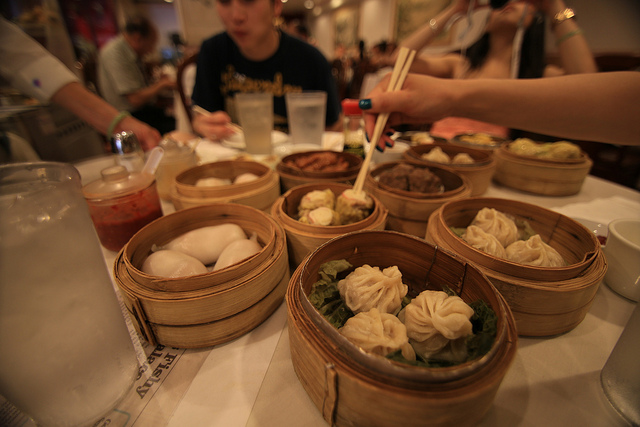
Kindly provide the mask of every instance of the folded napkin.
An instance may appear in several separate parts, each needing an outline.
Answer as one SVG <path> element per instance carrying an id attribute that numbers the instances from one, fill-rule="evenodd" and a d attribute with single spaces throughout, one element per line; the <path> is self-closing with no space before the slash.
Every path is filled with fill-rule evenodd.
<path id="1" fill-rule="evenodd" d="M 575 203 L 550 209 L 573 218 L 580 218 L 601 223 L 605 225 L 616 219 L 627 218 L 636 218 L 640 219 L 640 203 L 620 196 L 615 196 L 607 198 L 600 198 L 587 202 Z"/>

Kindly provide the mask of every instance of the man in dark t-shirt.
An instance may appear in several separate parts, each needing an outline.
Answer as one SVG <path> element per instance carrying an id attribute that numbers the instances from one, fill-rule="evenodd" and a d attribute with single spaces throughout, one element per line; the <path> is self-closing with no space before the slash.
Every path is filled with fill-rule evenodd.
<path id="1" fill-rule="evenodd" d="M 322 90 L 327 92 L 326 128 L 330 130 L 340 130 L 341 109 L 336 86 L 329 63 L 319 50 L 307 43 L 283 32 L 273 26 L 273 19 L 280 14 L 282 7 L 280 0 L 256 0 L 249 2 L 238 0 L 216 0 L 216 6 L 226 31 L 203 41 L 198 57 L 196 76 L 192 97 L 193 103 L 213 113 L 208 115 L 196 114 L 193 122 L 194 130 L 203 136 L 215 139 L 225 138 L 233 132 L 228 126 L 229 121 L 237 122 L 233 100 L 236 92 L 270 92 L 274 94 L 274 124 L 277 130 L 288 131 L 284 93 L 306 90 Z"/>

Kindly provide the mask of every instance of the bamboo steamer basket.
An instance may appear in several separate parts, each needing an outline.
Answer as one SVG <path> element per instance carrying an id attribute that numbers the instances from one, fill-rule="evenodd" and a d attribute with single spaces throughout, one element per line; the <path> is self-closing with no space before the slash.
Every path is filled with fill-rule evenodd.
<path id="1" fill-rule="evenodd" d="M 255 161 L 239 160 L 230 160 L 203 164 L 189 169 L 177 175 L 174 183 L 171 188 L 170 193 L 171 200 L 177 210 L 198 206 L 219 203 L 236 203 L 249 206 L 268 212 L 271 206 L 280 194 L 280 184 L 278 174 L 266 165 Z M 199 179 L 211 177 L 232 180 L 244 173 L 252 173 L 258 176 L 256 180 L 242 183 L 218 186 L 195 186 Z"/>
<path id="2" fill-rule="evenodd" d="M 336 226 L 320 226 L 301 223 L 297 219 L 298 207 L 302 198 L 311 191 L 329 189 L 335 194 L 336 198 L 345 190 L 352 188 L 351 184 L 331 183 L 321 184 L 315 183 L 297 186 L 289 190 L 273 204 L 271 214 L 281 225 L 285 231 L 287 238 L 288 251 L 290 259 L 290 266 L 297 267 L 309 253 L 330 239 L 353 231 L 369 229 L 370 230 L 381 230 L 385 228 L 388 212 L 386 208 L 378 199 L 370 195 L 373 201 L 373 206 L 371 214 L 362 220 L 352 224 Z"/>
<path id="3" fill-rule="evenodd" d="M 477 424 L 489 409 L 501 382 L 515 356 L 517 339 L 514 320 L 508 306 L 500 294 L 477 268 L 454 255 L 413 236 L 391 231 L 373 231 L 366 230 L 351 233 L 332 239 L 313 252 L 293 273 L 287 292 L 288 322 L 292 362 L 298 378 L 314 403 L 330 425 L 343 426 L 435 425 L 440 426 Z M 321 264 L 333 259 L 346 259 L 355 267 L 367 264 L 382 268 L 397 265 L 412 297 L 425 289 L 441 289 L 443 285 L 449 286 L 467 302 L 482 299 L 492 307 L 498 318 L 497 335 L 491 350 L 482 358 L 456 366 L 444 368 L 424 368 L 392 362 L 382 357 L 366 354 L 339 334 L 311 304 L 307 298 L 315 281 Z"/>
<path id="4" fill-rule="evenodd" d="M 371 170 L 365 179 L 364 188 L 369 194 L 376 197 L 389 210 L 386 229 L 410 234 L 421 238 L 425 236 L 427 222 L 430 214 L 446 202 L 470 197 L 471 185 L 467 178 L 448 168 L 442 167 L 429 167 L 432 172 L 441 178 L 444 186 L 444 192 L 433 194 L 425 194 L 385 188 L 378 183 L 377 178 L 380 174 L 402 162 L 389 162 L 378 165 Z M 423 165 L 413 165 L 419 167 L 427 167 Z"/>
<path id="5" fill-rule="evenodd" d="M 407 162 L 415 165 L 440 166 L 446 166 L 469 179 L 471 186 L 471 192 L 470 196 L 478 196 L 484 194 L 487 190 L 490 184 L 496 169 L 497 163 L 493 156 L 491 151 L 475 149 L 460 145 L 456 145 L 448 143 L 439 143 L 435 143 L 426 145 L 420 145 L 412 147 L 404 153 L 403 158 Z M 466 153 L 474 159 L 474 164 L 444 164 L 423 159 L 422 155 L 428 153 L 435 147 L 439 147 L 451 158 L 460 153 Z"/>
<path id="6" fill-rule="evenodd" d="M 427 241 L 450 250 L 474 263 L 488 277 L 509 303 L 516 320 L 519 336 L 549 336 L 567 332 L 582 322 L 592 303 L 598 288 L 607 269 L 607 263 L 595 234 L 578 222 L 561 214 L 530 204 L 506 199 L 477 197 L 466 200 L 449 202 L 433 213 L 429 220 L 426 237 Z M 455 235 L 450 227 L 467 227 L 479 210 L 488 207 L 527 221 L 543 240 L 559 252 L 568 264 L 562 267 L 538 267 L 520 264 L 493 256 L 474 248 Z"/>
<path id="7" fill-rule="evenodd" d="M 592 160 L 583 152 L 580 158 L 561 161 L 537 158 L 532 156 L 525 156 L 516 154 L 508 150 L 509 144 L 505 144 L 494 152 L 497 163 L 496 171 L 492 179 L 503 185 L 520 191 L 549 196 L 566 196 L 575 194 L 579 192 L 593 164 Z"/>
<path id="8" fill-rule="evenodd" d="M 149 342 L 184 348 L 206 347 L 223 343 L 243 335 L 263 322 L 282 302 L 290 276 L 285 233 L 281 226 L 267 214 L 252 207 L 229 203 L 222 203 L 181 210 L 158 219 L 136 233 L 118 255 L 114 265 L 114 277 L 136 328 Z M 162 246 L 172 239 L 186 232 L 197 228 L 226 223 L 236 223 L 249 235 L 256 233 L 258 241 L 263 247 L 260 252 L 233 265 L 220 270 L 183 278 L 166 278 L 149 275 L 141 271 L 140 267 L 155 245 Z"/>
<path id="9" fill-rule="evenodd" d="M 341 183 L 354 184 L 363 161 L 362 157 L 346 152 L 338 152 L 323 150 L 316 151 L 311 151 L 294 153 L 286 156 L 277 164 L 276 170 L 280 177 L 281 185 L 281 189 L 283 193 L 297 186 L 312 183 L 323 183 L 323 184 L 335 182 Z M 288 163 L 307 156 L 325 152 L 333 153 L 349 164 L 345 171 L 303 171 L 297 168 L 291 167 Z"/>

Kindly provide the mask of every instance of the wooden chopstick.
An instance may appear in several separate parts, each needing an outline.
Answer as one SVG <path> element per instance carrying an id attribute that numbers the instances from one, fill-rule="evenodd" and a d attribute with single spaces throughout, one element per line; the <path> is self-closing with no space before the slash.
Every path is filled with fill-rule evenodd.
<path id="1" fill-rule="evenodd" d="M 360 192 L 363 190 L 364 182 L 370 166 L 372 155 L 386 125 L 390 113 L 382 113 L 377 117 L 374 129 L 373 135 L 370 141 L 369 149 L 360 170 L 353 188 L 355 192 Z M 414 50 L 410 50 L 406 47 L 402 47 L 393 68 L 391 79 L 388 86 L 387 91 L 393 91 L 400 90 L 406 78 L 416 53 Z"/>
<path id="2" fill-rule="evenodd" d="M 192 105 L 192 110 L 199 113 L 204 115 L 208 115 L 212 114 L 212 113 L 198 105 Z M 227 124 L 228 127 L 237 132 L 243 132 L 243 129 L 238 125 L 234 123 L 231 122 Z"/>

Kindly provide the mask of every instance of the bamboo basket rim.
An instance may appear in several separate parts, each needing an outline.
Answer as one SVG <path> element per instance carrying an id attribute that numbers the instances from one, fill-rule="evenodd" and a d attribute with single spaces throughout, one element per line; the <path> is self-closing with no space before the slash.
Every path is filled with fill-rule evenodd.
<path id="1" fill-rule="evenodd" d="M 584 151 L 580 150 L 580 157 L 576 159 L 562 159 L 542 158 L 535 156 L 519 154 L 513 152 L 509 150 L 509 146 L 515 141 L 511 141 L 502 145 L 496 152 L 500 154 L 500 157 L 506 159 L 519 163 L 525 163 L 545 165 L 549 167 L 560 167 L 583 166 L 589 164 L 590 160 L 589 156 Z"/>
<path id="2" fill-rule="evenodd" d="M 201 289 L 212 288 L 211 281 L 219 285 L 219 290 L 235 286 L 238 276 L 248 272 L 257 264 L 261 264 L 269 258 L 279 237 L 284 239 L 284 231 L 278 223 L 269 215 L 264 212 L 252 207 L 235 203 L 217 203 L 193 207 L 171 213 L 151 222 L 136 233 L 123 248 L 124 261 L 127 266 L 127 270 L 137 284 L 155 291 L 172 291 L 181 292 Z M 184 278 L 167 278 L 145 274 L 139 267 L 145 258 L 151 253 L 153 245 L 162 246 L 174 238 L 188 231 L 205 226 L 232 223 L 240 225 L 246 233 L 247 224 L 243 223 L 250 216 L 260 218 L 260 221 L 250 221 L 253 226 L 267 227 L 266 233 L 259 237 L 262 248 L 259 252 L 234 265 L 222 269 Z M 183 217 L 192 219 L 187 223 L 180 223 L 179 226 L 168 227 L 168 223 L 180 222 Z M 214 216 L 210 216 L 211 210 L 219 209 Z M 162 237 L 153 237 L 157 234 Z"/>
<path id="3" fill-rule="evenodd" d="M 181 196 L 197 198 L 208 197 L 224 197 L 233 198 L 248 191 L 263 191 L 261 188 L 263 184 L 270 183 L 277 174 L 270 168 L 266 165 L 259 162 L 246 160 L 225 160 L 222 161 L 207 163 L 187 169 L 176 176 L 174 186 L 177 194 Z M 259 177 L 255 180 L 243 183 L 220 185 L 222 186 L 204 186 L 198 187 L 194 184 L 198 179 L 211 177 L 222 178 L 230 178 L 227 174 L 230 170 L 234 178 L 244 172 L 252 172 Z"/>
<path id="4" fill-rule="evenodd" d="M 353 230 L 354 227 L 365 227 L 373 224 L 379 222 L 380 215 L 385 217 L 389 214 L 387 208 L 372 194 L 367 195 L 373 199 L 373 207 L 370 215 L 363 219 L 354 223 L 343 225 L 328 226 L 308 224 L 302 223 L 290 215 L 288 202 L 290 197 L 298 192 L 301 197 L 297 197 L 292 200 L 293 204 L 299 203 L 304 194 L 320 187 L 325 187 L 331 190 L 337 198 L 339 195 L 334 191 L 339 188 L 345 190 L 353 188 L 353 185 L 336 182 L 330 183 L 311 183 L 299 185 L 288 190 L 278 198 L 272 207 L 272 215 L 282 221 L 282 225 L 286 228 L 294 227 L 297 233 L 312 235 L 317 236 L 319 233 L 325 236 L 331 234 L 340 235 Z"/>
<path id="5" fill-rule="evenodd" d="M 353 232 L 331 239 L 311 253 L 300 266 L 299 281 L 290 283 L 291 293 L 295 293 L 303 310 L 312 324 L 323 333 L 325 338 L 332 341 L 338 350 L 367 370 L 372 370 L 394 381 L 400 380 L 411 388 L 425 383 L 434 384 L 468 380 L 469 376 L 477 373 L 494 359 L 508 333 L 509 325 L 514 322 L 510 309 L 500 294 L 487 277 L 475 266 L 451 252 L 430 244 L 417 237 L 393 231 L 383 231 L 363 230 Z M 391 361 L 379 356 L 366 353 L 341 335 L 336 328 L 329 324 L 308 300 L 304 287 L 305 279 L 309 277 L 317 277 L 317 269 L 309 267 L 311 263 L 337 241 L 353 239 L 366 234 L 372 236 L 372 240 L 380 243 L 382 236 L 393 236 L 406 242 L 411 241 L 424 246 L 433 248 L 434 252 L 427 270 L 427 278 L 435 262 L 445 259 L 457 263 L 464 268 L 464 275 L 460 279 L 463 288 L 468 273 L 478 275 L 497 301 L 492 305 L 498 319 L 498 331 L 490 351 L 480 358 L 450 367 L 440 367 L 436 368 L 418 367 Z M 358 254 L 358 249 L 354 247 L 354 254 Z M 360 265 L 354 264 L 354 268 Z"/>
<path id="6" fill-rule="evenodd" d="M 443 165 L 452 169 L 460 172 L 477 170 L 490 169 L 497 164 L 492 152 L 446 142 L 423 145 L 419 145 L 411 147 L 403 154 L 403 158 L 408 161 L 415 161 L 421 164 L 437 166 Z M 470 164 L 455 164 L 451 163 L 447 164 L 423 159 L 421 156 L 431 151 L 434 147 L 439 147 L 448 155 L 453 152 L 457 153 L 467 153 L 474 159 L 474 163 Z"/>
<path id="7" fill-rule="evenodd" d="M 505 211 L 496 207 L 496 209 L 516 217 L 530 221 L 536 211 L 555 218 L 554 230 L 562 230 L 561 224 L 570 225 L 582 231 L 582 236 L 574 236 L 578 238 L 585 237 L 593 249 L 583 254 L 583 258 L 573 263 L 560 267 L 540 267 L 517 263 L 488 254 L 471 246 L 452 232 L 445 216 L 450 212 L 454 212 L 461 207 L 459 199 L 447 202 L 432 214 L 434 223 L 439 221 L 442 226 L 437 229 L 442 232 L 441 237 L 450 244 L 453 242 L 459 245 L 455 251 L 462 256 L 482 265 L 501 274 L 510 275 L 519 279 L 546 280 L 551 283 L 574 278 L 590 266 L 601 250 L 597 237 L 584 226 L 571 218 L 561 214 L 529 203 L 513 200 L 489 197 L 471 197 L 464 200 L 465 206 L 462 211 L 478 211 L 477 206 L 492 207 L 505 203 L 511 204 L 513 208 L 529 212 L 529 216 L 515 215 L 513 211 Z M 505 273 L 505 270 L 510 272 L 517 271 L 518 275 Z"/>
<path id="8" fill-rule="evenodd" d="M 471 188 L 471 183 L 468 177 L 453 169 L 441 166 L 422 165 L 418 165 L 402 160 L 378 164 L 367 174 L 366 181 L 371 188 L 385 195 L 405 201 L 418 202 L 423 201 L 428 202 L 432 201 L 441 202 L 447 198 L 459 196 L 467 190 L 470 192 Z M 380 173 L 399 164 L 408 164 L 414 167 L 421 168 L 427 168 L 441 179 L 452 179 L 460 181 L 459 185 L 449 186 L 449 188 L 444 184 L 445 188 L 443 192 L 435 193 L 423 193 L 406 191 L 392 188 L 380 183 L 377 178 Z"/>
<path id="9" fill-rule="evenodd" d="M 341 152 L 330 150 L 313 150 L 293 153 L 286 156 L 281 159 L 276 166 L 276 170 L 279 174 L 291 177 L 295 177 L 311 179 L 332 179 L 349 177 L 353 175 L 357 175 L 363 162 L 362 158 L 354 154 L 346 152 Z M 287 161 L 300 157 L 308 156 L 319 153 L 328 153 L 326 152 L 335 153 L 335 155 L 344 159 L 349 163 L 349 167 L 344 171 L 333 171 L 329 172 L 321 171 L 305 171 L 289 166 Z"/>

